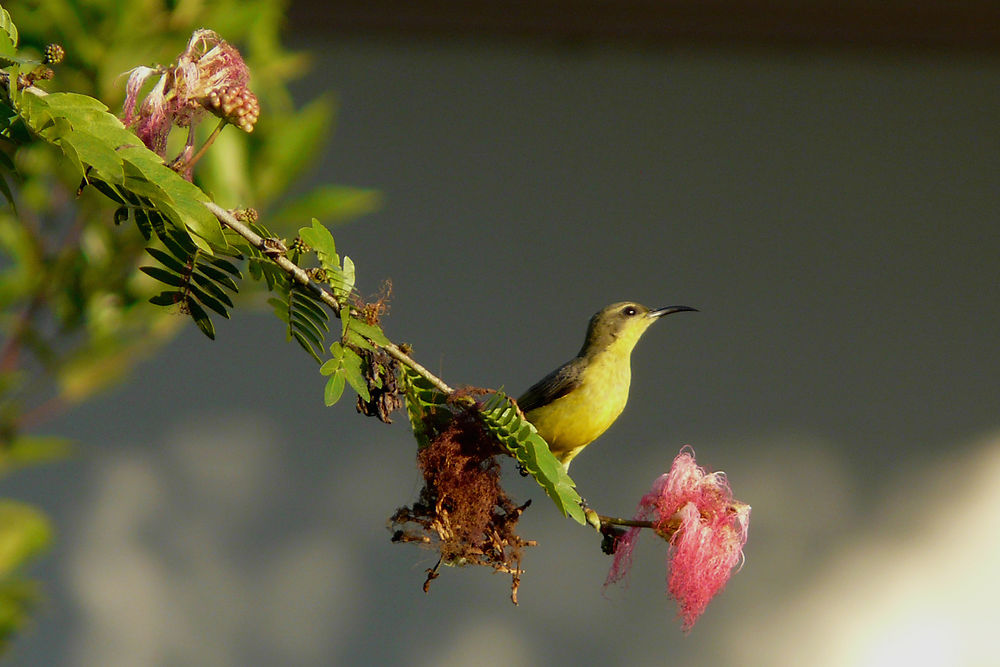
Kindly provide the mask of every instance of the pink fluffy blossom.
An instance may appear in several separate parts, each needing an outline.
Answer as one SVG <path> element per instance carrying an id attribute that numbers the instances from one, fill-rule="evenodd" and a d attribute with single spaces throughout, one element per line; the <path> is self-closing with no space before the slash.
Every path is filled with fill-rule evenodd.
<path id="1" fill-rule="evenodd" d="M 668 592 L 677 601 L 685 632 L 689 631 L 715 595 L 723 589 L 733 570 L 742 560 L 742 548 L 746 544 L 750 514 L 749 505 L 735 501 L 725 476 L 722 472 L 710 473 L 696 464 L 693 450 L 686 446 L 675 459 L 670 471 L 656 480 L 650 492 L 643 496 L 637 508 L 634 521 L 652 521 L 654 531 L 670 543 L 668 559 Z M 631 565 L 632 553 L 641 528 L 633 527 L 617 541 L 614 560 L 605 585 L 624 579 Z"/>
<path id="2" fill-rule="evenodd" d="M 138 67 L 130 71 L 123 110 L 123 123 L 134 128 L 138 137 L 153 151 L 165 157 L 168 136 L 173 126 L 193 128 L 209 111 L 248 132 L 252 130 L 259 114 L 259 106 L 255 95 L 247 89 L 249 71 L 238 51 L 213 31 L 202 29 L 194 32 L 186 48 L 173 66 L 160 68 Z M 160 78 L 140 105 L 139 95 L 145 82 L 156 74 Z M 190 154 L 195 134 L 190 132 L 185 151 Z"/>

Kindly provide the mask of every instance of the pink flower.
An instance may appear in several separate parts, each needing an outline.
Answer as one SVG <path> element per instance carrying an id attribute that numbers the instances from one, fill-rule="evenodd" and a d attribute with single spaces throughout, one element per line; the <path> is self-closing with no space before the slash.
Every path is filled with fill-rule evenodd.
<path id="1" fill-rule="evenodd" d="M 742 560 L 742 549 L 747 539 L 751 506 L 734 500 L 724 472 L 708 473 L 696 464 L 693 450 L 685 446 L 675 459 L 670 471 L 656 480 L 651 491 L 642 497 L 637 508 L 634 521 L 652 521 L 654 531 L 670 543 L 668 585 L 669 594 L 678 602 L 684 630 L 689 631 L 715 595 L 723 589 L 733 570 Z M 615 556 L 605 586 L 627 576 L 640 527 L 634 527 L 618 540 Z"/>
<path id="2" fill-rule="evenodd" d="M 124 124 L 134 127 L 137 135 L 147 147 L 165 157 L 168 136 L 173 126 L 193 128 L 209 112 L 248 132 L 252 131 L 259 115 L 259 104 L 255 95 L 248 89 L 249 71 L 238 51 L 213 31 L 202 29 L 194 32 L 186 48 L 173 66 L 164 68 L 137 67 L 131 70 L 127 84 L 123 115 Z M 153 75 L 160 75 L 158 80 L 141 105 L 137 101 L 144 83 Z M 190 130 L 185 152 L 190 153 L 193 147 L 194 133 Z"/>

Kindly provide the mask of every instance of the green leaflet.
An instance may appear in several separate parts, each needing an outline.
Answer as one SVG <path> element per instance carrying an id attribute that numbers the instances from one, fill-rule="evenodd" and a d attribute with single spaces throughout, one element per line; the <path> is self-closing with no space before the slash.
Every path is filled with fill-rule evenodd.
<path id="1" fill-rule="evenodd" d="M 4 39 L 0 41 L 2 48 L 0 48 L 0 54 L 7 56 L 15 54 L 19 39 L 18 31 L 10 15 L 4 8 L 0 7 L 0 30 L 3 30 Z"/>
<path id="2" fill-rule="evenodd" d="M 163 266 L 142 266 L 139 270 L 157 281 L 175 289 L 162 292 L 149 299 L 151 303 L 161 306 L 172 306 L 180 303 L 205 335 L 214 339 L 215 329 L 205 307 L 227 319 L 234 305 L 226 290 L 237 293 L 238 285 L 232 276 L 241 277 L 241 273 L 236 266 L 225 260 L 204 254 L 187 235 L 176 229 L 162 230 L 160 237 L 165 249 L 149 247 L 145 251 Z M 145 216 L 147 212 L 138 208 L 131 210 L 139 218 Z"/>
<path id="3" fill-rule="evenodd" d="M 47 463 L 65 458 L 69 453 L 71 446 L 69 439 L 52 436 L 22 435 L 17 436 L 0 449 L 0 476 L 15 469 L 31 465 Z"/>
<path id="4" fill-rule="evenodd" d="M 336 342 L 331 345 L 330 350 L 332 357 L 323 364 L 320 369 L 321 374 L 330 376 L 325 390 L 325 402 L 328 407 L 337 402 L 343 393 L 345 382 L 351 386 L 364 401 L 371 401 L 370 395 L 362 369 L 363 363 L 361 357 L 353 350 Z"/>
<path id="5" fill-rule="evenodd" d="M 274 213 L 270 219 L 276 224 L 288 223 L 314 216 L 319 219 L 334 224 L 369 213 L 377 209 L 381 202 L 381 195 L 377 190 L 356 188 L 333 185 L 321 185 Z"/>
<path id="6" fill-rule="evenodd" d="M 331 268 L 339 270 L 340 266 L 339 256 L 337 255 L 335 242 L 330 231 L 317 220 L 313 218 L 311 227 L 300 228 L 299 235 L 306 244 L 316 253 L 319 260 L 324 269 L 330 270 Z"/>
<path id="7" fill-rule="evenodd" d="M 513 402 L 501 392 L 496 392 L 487 399 L 480 408 L 480 413 L 486 426 L 537 481 L 563 514 L 571 517 L 582 525 L 587 523 L 581 504 L 582 500 L 575 488 L 575 484 L 566 472 L 562 464 L 552 455 L 546 442 L 537 432 L 534 426 L 522 418 Z"/>
<path id="8" fill-rule="evenodd" d="M 286 325 L 287 340 L 295 340 L 319 363 L 323 363 L 319 353 L 324 348 L 325 334 L 329 332 L 328 315 L 325 304 L 309 289 L 297 284 L 285 282 L 276 284 L 279 296 L 270 298 L 268 302 L 273 308 L 275 313 Z"/>
<path id="9" fill-rule="evenodd" d="M 446 410 L 444 403 L 445 396 L 427 380 L 405 365 L 401 365 L 401 378 L 404 386 L 406 407 L 412 431 L 420 449 L 426 447 L 433 438 L 433 422 L 440 412 Z"/>
<path id="10" fill-rule="evenodd" d="M 190 232 L 191 240 L 204 252 L 212 254 L 215 248 L 224 249 L 227 243 L 220 223 L 202 203 L 209 200 L 206 194 L 165 165 L 160 157 L 142 145 L 140 140 L 113 115 L 108 112 L 104 104 L 89 96 L 72 93 L 54 93 L 44 96 L 25 94 L 17 96 L 19 114 L 29 128 L 39 136 L 59 148 L 88 181 L 98 180 L 123 188 L 134 195 L 148 199 L 154 208 L 161 211 L 179 228 Z"/>
<path id="11" fill-rule="evenodd" d="M 330 285 L 335 296 L 341 299 L 351 293 L 355 284 L 355 270 L 353 261 L 348 257 L 344 256 L 342 267 L 333 237 L 329 230 L 317 220 L 313 218 L 311 227 L 304 227 L 299 229 L 299 236 L 316 254 L 322 268 L 327 274 L 326 282 Z"/>
<path id="12" fill-rule="evenodd" d="M 48 520 L 42 512 L 31 505 L 7 499 L 0 499 L 0 533 L 5 539 L 0 545 L 0 579 L 7 577 L 33 556 L 45 548 L 51 540 L 51 527 Z"/>

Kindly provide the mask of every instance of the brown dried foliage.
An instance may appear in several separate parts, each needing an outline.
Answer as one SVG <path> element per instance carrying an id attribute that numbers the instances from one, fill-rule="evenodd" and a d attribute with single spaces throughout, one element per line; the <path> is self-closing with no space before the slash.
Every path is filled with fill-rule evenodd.
<path id="1" fill-rule="evenodd" d="M 363 361 L 364 375 L 370 393 L 370 400 L 365 401 L 360 395 L 357 400 L 357 411 L 367 416 L 375 416 L 384 423 L 391 423 L 390 413 L 403 406 L 403 397 L 399 383 L 399 364 L 380 347 L 373 350 L 361 349 L 357 350 Z"/>
<path id="2" fill-rule="evenodd" d="M 400 364 L 379 347 L 374 350 L 356 349 L 363 361 L 364 374 L 371 399 L 366 401 L 359 396 L 357 402 L 357 411 L 367 416 L 375 416 L 385 423 L 391 423 L 390 413 L 402 407 L 404 399 L 399 380 Z M 379 293 L 373 302 L 366 302 L 359 297 L 355 296 L 353 305 L 355 316 L 370 325 L 378 325 L 381 316 L 388 312 L 388 304 L 391 294 L 391 283 L 387 280 L 383 284 Z"/>
<path id="3" fill-rule="evenodd" d="M 512 600 L 516 605 L 521 569 L 522 547 L 535 545 L 519 537 L 515 531 L 516 524 L 527 503 L 519 507 L 501 488 L 499 455 L 504 453 L 500 445 L 484 428 L 472 409 L 459 409 L 445 429 L 418 453 L 418 464 L 423 474 L 425 483 L 418 500 L 412 507 L 401 507 L 390 519 L 396 543 L 413 541 L 435 545 L 441 554 L 438 564 L 430 570 L 424 586 L 426 591 L 430 581 L 438 576 L 438 568 L 442 563 L 450 565 L 485 565 L 512 576 Z"/>

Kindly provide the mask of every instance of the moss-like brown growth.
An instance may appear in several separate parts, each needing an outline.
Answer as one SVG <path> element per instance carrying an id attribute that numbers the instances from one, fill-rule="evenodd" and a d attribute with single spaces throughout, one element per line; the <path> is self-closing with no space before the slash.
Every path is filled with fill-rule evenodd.
<path id="1" fill-rule="evenodd" d="M 439 565 L 484 565 L 512 575 L 512 601 L 516 604 L 520 578 L 522 548 L 536 543 L 522 540 L 515 532 L 516 523 L 528 503 L 518 506 L 506 493 L 500 483 L 500 463 L 497 456 L 505 453 L 497 441 L 484 428 L 473 407 L 458 407 L 450 423 L 418 455 L 418 464 L 423 474 L 425 483 L 418 501 L 411 507 L 401 507 L 390 519 L 394 542 L 413 541 L 436 545 L 441 556 L 437 565 L 428 572 L 425 588 L 438 576 Z"/>

